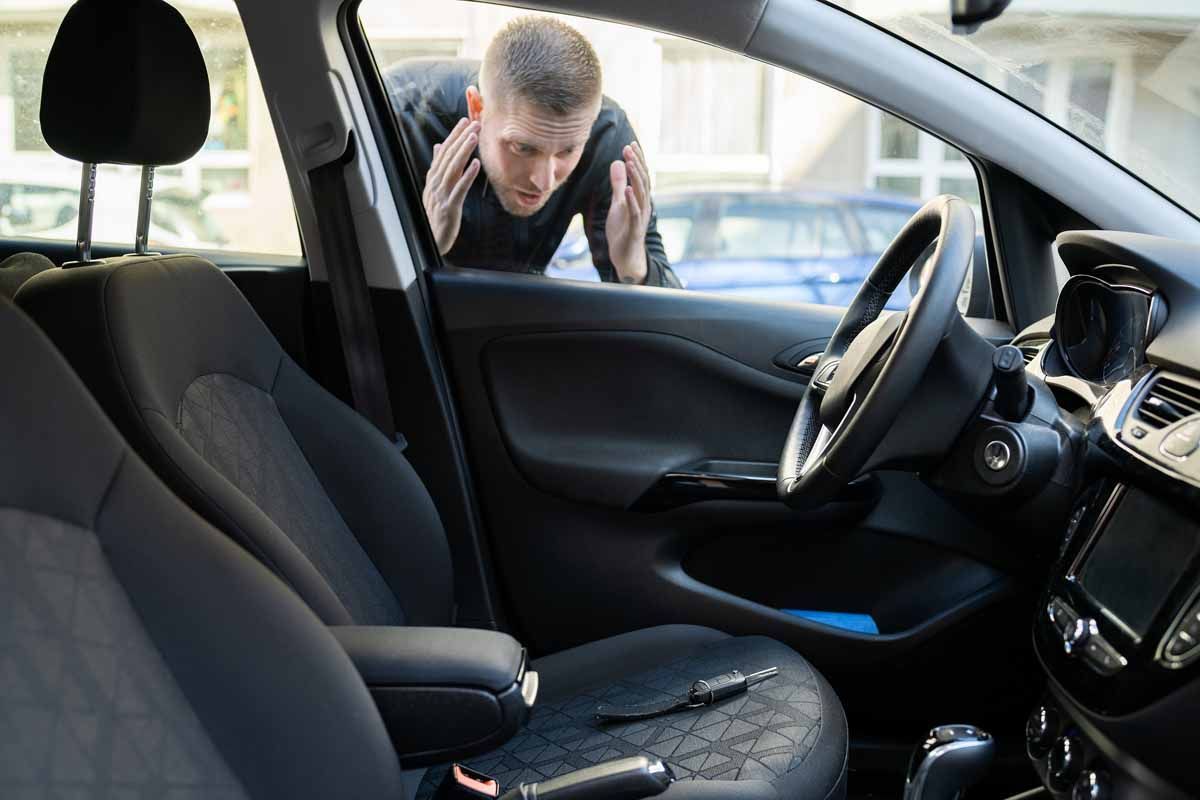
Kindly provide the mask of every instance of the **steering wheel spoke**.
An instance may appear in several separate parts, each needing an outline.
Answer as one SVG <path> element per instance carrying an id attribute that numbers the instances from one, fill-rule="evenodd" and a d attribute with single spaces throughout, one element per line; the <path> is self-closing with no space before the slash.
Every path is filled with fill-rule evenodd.
<path id="1" fill-rule="evenodd" d="M 799 475 L 802 477 L 814 468 L 824 457 L 830 445 L 841 431 L 846 421 L 852 413 L 857 402 L 857 394 L 851 398 L 850 404 L 832 429 L 827 424 L 822 424 L 808 455 L 800 469 Z"/>
<path id="2" fill-rule="evenodd" d="M 840 363 L 840 356 L 833 356 L 831 357 L 826 357 L 814 372 L 809 384 L 812 391 L 822 395 L 828 390 L 836 375 L 836 371 Z"/>

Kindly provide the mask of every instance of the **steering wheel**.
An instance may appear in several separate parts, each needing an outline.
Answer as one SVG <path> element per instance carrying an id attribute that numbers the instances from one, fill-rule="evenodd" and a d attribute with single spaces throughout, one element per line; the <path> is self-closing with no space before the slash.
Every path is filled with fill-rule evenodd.
<path id="1" fill-rule="evenodd" d="M 958 314 L 957 298 L 971 262 L 975 236 L 975 217 L 968 204 L 956 196 L 942 195 L 927 202 L 905 225 L 874 266 L 845 313 L 821 357 L 799 405 L 780 459 L 777 477 L 777 496 L 792 508 L 814 508 L 832 499 L 841 488 L 856 477 L 893 425 Z M 910 268 L 931 248 L 933 253 L 924 263 L 920 285 L 906 312 L 880 317 L 882 309 Z"/>

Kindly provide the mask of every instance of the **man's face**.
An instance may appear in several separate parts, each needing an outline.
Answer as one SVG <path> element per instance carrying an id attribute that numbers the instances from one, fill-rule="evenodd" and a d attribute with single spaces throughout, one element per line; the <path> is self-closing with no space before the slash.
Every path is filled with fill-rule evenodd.
<path id="1" fill-rule="evenodd" d="M 479 148 L 481 165 L 503 208 L 510 214 L 520 217 L 531 216 L 543 207 L 554 192 L 565 182 L 579 162 L 599 109 L 599 100 L 578 111 L 560 115 L 517 98 L 502 103 L 478 104 L 479 114 L 472 107 L 472 118 L 480 119 Z"/>

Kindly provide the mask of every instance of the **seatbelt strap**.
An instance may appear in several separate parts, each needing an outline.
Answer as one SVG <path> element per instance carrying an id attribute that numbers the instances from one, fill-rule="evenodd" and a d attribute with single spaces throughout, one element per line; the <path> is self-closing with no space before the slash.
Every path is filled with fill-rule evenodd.
<path id="1" fill-rule="evenodd" d="M 685 695 L 651 703 L 626 706 L 614 706 L 603 704 L 597 707 L 595 715 L 599 721 L 631 721 L 652 718 L 677 711 L 711 705 L 725 699 L 745 693 L 749 687 L 777 675 L 778 667 L 773 667 L 745 676 L 738 669 L 709 679 L 695 681 Z"/>
<path id="2" fill-rule="evenodd" d="M 322 253 L 327 274 L 354 406 L 359 413 L 370 421 L 391 440 L 400 443 L 403 450 L 403 436 L 398 437 L 386 381 L 386 373 L 369 288 L 367 284 L 345 181 L 344 168 L 355 158 L 355 141 L 352 134 L 341 157 L 308 172 L 312 198 L 320 235 Z"/>

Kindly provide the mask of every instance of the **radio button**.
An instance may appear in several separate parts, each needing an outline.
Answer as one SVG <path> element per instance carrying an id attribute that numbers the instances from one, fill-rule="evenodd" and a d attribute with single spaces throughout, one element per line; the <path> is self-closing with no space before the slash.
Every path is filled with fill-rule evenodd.
<path id="1" fill-rule="evenodd" d="M 1071 796 L 1073 800 L 1108 800 L 1111 796 L 1110 782 L 1105 774 L 1092 770 L 1082 774 L 1075 784 Z"/>
<path id="2" fill-rule="evenodd" d="M 1176 659 L 1182 659 L 1194 648 L 1194 642 L 1190 642 L 1185 638 L 1187 633 L 1180 631 L 1170 638 L 1165 651 L 1167 655 Z"/>
<path id="3" fill-rule="evenodd" d="M 1108 643 L 1101 634 L 1093 634 L 1087 639 L 1083 650 L 1086 662 L 1096 671 L 1103 675 L 1112 675 L 1119 671 L 1127 665 L 1128 661 Z"/>
<path id="4" fill-rule="evenodd" d="M 1200 422 L 1190 422 L 1177 429 L 1166 437 L 1161 447 L 1162 451 L 1169 455 L 1180 458 L 1187 457 L 1200 446 Z"/>
<path id="5" fill-rule="evenodd" d="M 1065 635 L 1074 625 L 1079 616 L 1060 598 L 1054 597 L 1048 605 L 1047 610 L 1047 614 L 1050 621 L 1061 635 Z"/>
<path id="6" fill-rule="evenodd" d="M 1098 635 L 1098 626 L 1094 619 L 1087 617 L 1083 617 L 1075 620 L 1074 624 L 1067 630 L 1063 632 L 1063 648 L 1068 655 L 1077 656 L 1084 652 L 1085 646 L 1091 638 Z"/>
<path id="7" fill-rule="evenodd" d="M 1057 712 L 1052 708 L 1042 705 L 1037 708 L 1027 720 L 1026 729 L 1026 736 L 1028 752 L 1031 757 L 1035 759 L 1044 758 L 1050 750 L 1057 736 L 1059 725 L 1059 718 Z"/>
<path id="8" fill-rule="evenodd" d="M 1182 667 L 1188 662 L 1200 655 L 1200 603 L 1195 603 L 1187 612 L 1162 647 L 1161 658 L 1169 667 Z"/>
<path id="9" fill-rule="evenodd" d="M 1058 739 L 1053 746 L 1049 755 L 1047 782 L 1050 788 L 1056 792 L 1066 792 L 1070 790 L 1083 769 L 1083 755 L 1081 741 L 1073 736 L 1067 736 Z"/>

